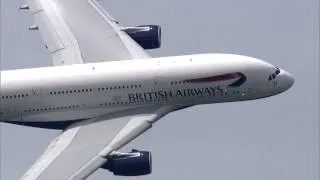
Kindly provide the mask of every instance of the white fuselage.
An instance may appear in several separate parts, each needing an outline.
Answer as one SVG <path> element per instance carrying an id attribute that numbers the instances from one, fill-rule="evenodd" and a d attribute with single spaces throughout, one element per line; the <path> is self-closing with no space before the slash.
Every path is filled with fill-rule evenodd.
<path id="1" fill-rule="evenodd" d="M 40 122 L 67 121 L 91 118 L 103 114 L 144 106 L 170 105 L 189 106 L 201 104 L 248 100 L 266 97 L 277 94 L 286 90 L 293 84 L 293 78 L 283 70 L 275 77 L 268 81 L 268 77 L 274 73 L 275 67 L 262 61 L 245 56 L 221 54 L 205 54 L 197 55 L 170 57 L 146 59 L 87 64 L 6 71 L 1 71 L 1 92 L 0 121 Z"/>

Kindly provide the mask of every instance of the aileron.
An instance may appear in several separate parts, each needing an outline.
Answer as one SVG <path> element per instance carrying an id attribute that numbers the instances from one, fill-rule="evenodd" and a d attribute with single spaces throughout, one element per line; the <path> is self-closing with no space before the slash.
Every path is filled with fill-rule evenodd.
<path id="1" fill-rule="evenodd" d="M 62 65 L 99 62 L 113 61 L 143 58 L 149 57 L 147 53 L 133 40 L 125 33 L 120 30 L 121 28 L 101 6 L 99 3 L 94 0 L 28 0 L 31 12 L 45 42 L 47 49 L 52 56 L 54 65 Z"/>
<path id="2" fill-rule="evenodd" d="M 41 0 L 28 0 L 29 8 L 30 6 L 30 11 L 36 23 L 45 42 L 45 46 L 49 52 L 52 56 L 54 66 L 61 65 L 76 64 L 83 63 L 83 61 L 77 41 L 63 19 L 61 17 L 54 1 Z"/>

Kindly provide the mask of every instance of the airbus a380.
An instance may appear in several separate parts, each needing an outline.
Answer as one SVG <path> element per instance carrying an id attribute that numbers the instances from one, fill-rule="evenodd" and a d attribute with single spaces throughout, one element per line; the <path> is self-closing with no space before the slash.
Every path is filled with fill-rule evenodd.
<path id="1" fill-rule="evenodd" d="M 5 71 L 1 71 L 1 97 L 0 120 L 3 122 L 29 126 L 64 130 L 54 139 L 43 154 L 23 176 L 22 180 L 74 180 L 85 179 L 99 168 L 106 169 L 120 176 L 133 176 L 151 174 L 151 152 L 134 150 L 127 153 L 123 153 L 116 151 L 150 128 L 158 120 L 167 114 L 176 110 L 202 104 L 230 102 L 259 99 L 275 95 L 285 91 L 291 87 L 294 82 L 293 77 L 286 71 L 261 60 L 241 55 L 223 54 L 206 54 L 156 58 L 149 57 L 143 49 L 152 49 L 160 47 L 161 30 L 159 26 L 153 25 L 130 27 L 120 26 L 95 0 L 68 0 L 64 1 L 48 0 L 30 0 L 27 5 L 20 6 L 21 10 L 29 10 L 36 21 L 36 25 L 30 26 L 30 30 L 39 30 L 46 43 L 46 47 L 53 58 L 54 67 L 46 67 Z"/>

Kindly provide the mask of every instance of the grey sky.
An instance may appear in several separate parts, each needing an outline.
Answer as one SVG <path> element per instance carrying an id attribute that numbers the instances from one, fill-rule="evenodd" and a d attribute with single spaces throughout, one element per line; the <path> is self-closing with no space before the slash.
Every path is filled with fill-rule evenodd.
<path id="1" fill-rule="evenodd" d="M 163 45 L 161 49 L 150 52 L 154 57 L 161 56 L 200 53 L 232 53 L 248 55 L 262 59 L 283 68 L 295 76 L 295 84 L 291 89 L 283 94 L 260 100 L 253 101 L 199 106 L 173 113 L 165 117 L 146 133 L 123 149 L 137 148 L 153 151 L 153 175 L 135 178 L 114 177 L 108 172 L 99 170 L 89 180 L 108 179 L 213 179 L 226 180 L 232 179 L 277 180 L 319 180 L 319 2 L 315 0 L 271 0 L 267 1 L 247 0 L 200 0 L 196 1 L 174 0 L 161 0 L 156 1 L 140 0 L 131 1 L 117 0 L 105 1 L 104 5 L 117 20 L 126 25 L 159 24 L 163 26 Z M 39 33 L 27 31 L 28 25 L 32 24 L 32 20 L 28 13 L 18 12 L 17 7 L 22 4 L 23 0 L 1 0 L 1 69 L 27 68 L 51 65 L 51 60 L 44 47 Z M 38 157 L 58 131 L 48 130 L 1 124 L 1 180 L 14 180 L 19 178 Z"/>

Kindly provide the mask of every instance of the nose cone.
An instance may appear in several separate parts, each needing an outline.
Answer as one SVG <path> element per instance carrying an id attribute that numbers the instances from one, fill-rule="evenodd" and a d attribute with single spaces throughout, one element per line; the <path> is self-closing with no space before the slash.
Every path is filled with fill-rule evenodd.
<path id="1" fill-rule="evenodd" d="M 294 83 L 294 79 L 292 75 L 286 71 L 282 69 L 281 70 L 279 76 L 279 85 L 282 92 L 288 90 Z"/>

